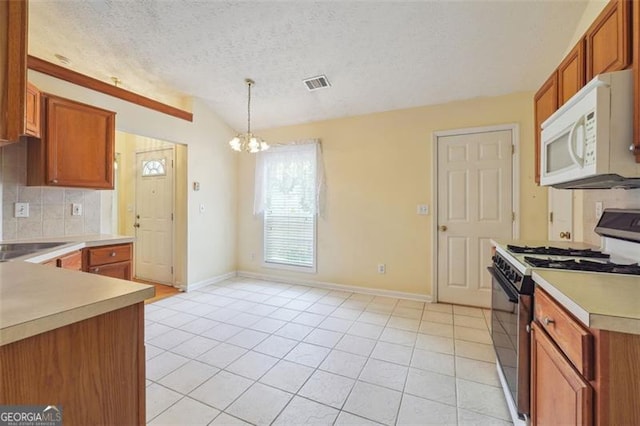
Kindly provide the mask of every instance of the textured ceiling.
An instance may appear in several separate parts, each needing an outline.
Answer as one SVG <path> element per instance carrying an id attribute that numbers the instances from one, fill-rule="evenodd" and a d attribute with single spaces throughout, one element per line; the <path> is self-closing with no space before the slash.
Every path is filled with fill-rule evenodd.
<path id="1" fill-rule="evenodd" d="M 98 1 L 52 1 L 30 0 L 30 54 L 55 62 L 54 54 L 60 53 L 73 61 L 67 67 L 109 82 L 111 76 L 120 77 L 123 87 L 159 100 L 170 101 L 186 95 L 202 98 L 222 119 L 238 130 L 246 127 L 246 77 L 254 78 L 252 117 L 254 128 L 264 128 L 445 102 L 536 89 L 561 59 L 586 5 L 585 1 L 419 1 L 415 2 L 393 1 L 237 1 L 231 2 L 180 0 Z M 332 88 L 309 93 L 301 80 L 324 73 L 331 82 Z"/>

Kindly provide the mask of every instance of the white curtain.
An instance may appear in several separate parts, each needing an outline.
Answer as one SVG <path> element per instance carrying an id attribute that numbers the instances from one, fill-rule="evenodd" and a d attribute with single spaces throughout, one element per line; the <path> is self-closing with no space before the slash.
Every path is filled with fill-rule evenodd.
<path id="1" fill-rule="evenodd" d="M 277 197 L 272 194 L 291 194 L 289 198 L 297 201 L 295 208 L 302 212 L 321 216 L 324 211 L 324 200 L 325 186 L 321 142 L 317 139 L 309 139 L 281 145 L 272 146 L 269 150 L 260 152 L 256 156 L 254 207 L 254 215 L 262 214 L 266 210 L 272 208 L 272 203 L 278 203 Z"/>

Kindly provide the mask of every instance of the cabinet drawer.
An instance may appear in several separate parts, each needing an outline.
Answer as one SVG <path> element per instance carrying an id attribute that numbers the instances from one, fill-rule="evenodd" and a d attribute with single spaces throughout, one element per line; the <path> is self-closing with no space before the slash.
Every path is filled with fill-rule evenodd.
<path id="1" fill-rule="evenodd" d="M 93 266 L 89 268 L 88 272 L 91 273 L 126 280 L 131 280 L 132 276 L 131 269 L 131 261 L 125 261 L 111 264 L 107 264 L 100 266 Z"/>
<path id="2" fill-rule="evenodd" d="M 86 249 L 88 252 L 88 266 L 90 267 L 131 260 L 132 256 L 132 248 L 131 244 L 107 246 Z"/>
<path id="3" fill-rule="evenodd" d="M 581 374 L 588 380 L 593 379 L 593 337 L 589 330 L 580 324 L 568 313 L 551 297 L 539 288 L 536 288 L 534 302 L 535 319 L 540 325 L 551 337 L 558 346 Z"/>

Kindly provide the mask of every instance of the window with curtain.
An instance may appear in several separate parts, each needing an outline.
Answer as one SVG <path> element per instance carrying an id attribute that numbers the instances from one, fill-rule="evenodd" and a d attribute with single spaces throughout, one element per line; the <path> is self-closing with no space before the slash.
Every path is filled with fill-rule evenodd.
<path id="1" fill-rule="evenodd" d="M 256 188 L 254 213 L 263 214 L 264 234 L 264 261 L 266 265 L 298 268 L 314 272 L 316 265 L 316 219 L 320 210 L 320 199 L 323 180 L 320 144 L 314 140 L 294 144 L 274 147 L 258 154 L 256 168 Z"/>

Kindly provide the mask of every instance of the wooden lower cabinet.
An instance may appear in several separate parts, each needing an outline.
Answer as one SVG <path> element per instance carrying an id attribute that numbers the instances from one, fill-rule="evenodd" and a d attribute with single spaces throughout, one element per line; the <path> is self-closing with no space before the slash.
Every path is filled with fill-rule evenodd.
<path id="1" fill-rule="evenodd" d="M 531 425 L 640 425 L 640 334 L 623 333 L 586 327 L 574 317 L 550 295 L 537 286 L 535 293 L 534 320 L 531 325 Z"/>
<path id="2" fill-rule="evenodd" d="M 126 261 L 124 262 L 119 262 L 115 263 L 92 267 L 88 268 L 88 272 L 101 275 L 108 276 L 114 278 L 118 278 L 126 280 L 131 280 L 132 275 L 131 266 L 131 261 Z"/>
<path id="3" fill-rule="evenodd" d="M 534 322 L 531 329 L 532 341 L 532 375 L 531 380 L 532 392 L 531 411 L 533 425 L 593 425 L 593 390 L 590 385 L 574 368 L 571 363 L 562 353 L 545 331 Z"/>
<path id="4" fill-rule="evenodd" d="M 87 248 L 83 249 L 83 270 L 87 272 L 117 278 L 128 280 L 132 279 L 133 246 L 131 242 L 125 244 L 120 244 L 105 246 Z"/>
<path id="5" fill-rule="evenodd" d="M 62 408 L 63 425 L 94 425 L 101 424 L 124 425 L 145 425 L 145 387 L 144 306 L 141 302 L 15 342 L 0 347 L 0 405 L 55 405 Z"/>

